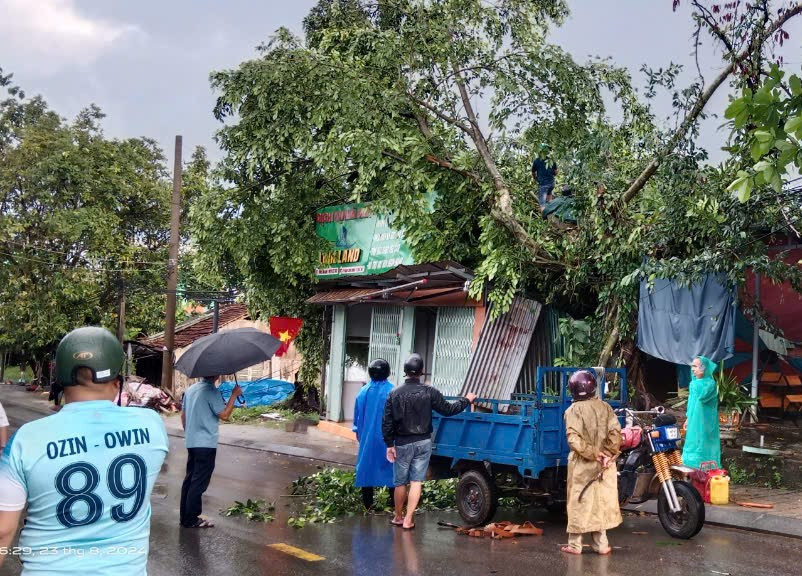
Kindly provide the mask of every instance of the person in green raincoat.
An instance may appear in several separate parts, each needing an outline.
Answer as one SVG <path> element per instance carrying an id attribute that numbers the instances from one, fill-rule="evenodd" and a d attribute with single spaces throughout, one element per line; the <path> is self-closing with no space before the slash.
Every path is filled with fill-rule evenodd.
<path id="1" fill-rule="evenodd" d="M 683 465 L 698 469 L 703 462 L 714 461 L 719 467 L 721 459 L 720 436 L 718 412 L 718 389 L 713 377 L 716 367 L 714 362 L 703 356 L 698 356 L 692 361 L 691 368 L 693 378 L 690 383 L 689 396 L 687 406 L 687 419 L 685 425 L 686 432 L 682 455 Z"/>

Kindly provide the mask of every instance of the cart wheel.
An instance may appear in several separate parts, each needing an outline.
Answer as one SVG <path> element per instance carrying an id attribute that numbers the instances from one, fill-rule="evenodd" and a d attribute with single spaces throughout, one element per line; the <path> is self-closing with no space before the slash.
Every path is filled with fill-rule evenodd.
<path id="1" fill-rule="evenodd" d="M 497 488 L 494 481 L 485 474 L 477 470 L 469 470 L 460 476 L 456 490 L 457 507 L 460 515 L 466 523 L 473 526 L 487 524 L 495 514 L 498 504 Z"/>

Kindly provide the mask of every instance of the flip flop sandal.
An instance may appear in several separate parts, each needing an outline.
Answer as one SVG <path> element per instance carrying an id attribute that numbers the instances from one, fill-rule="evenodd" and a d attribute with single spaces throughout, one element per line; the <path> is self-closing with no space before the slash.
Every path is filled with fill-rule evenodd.
<path id="1" fill-rule="evenodd" d="M 573 555 L 581 555 L 582 551 L 578 551 L 573 548 L 569 546 L 564 546 L 560 548 L 561 552 Z"/>
<path id="2" fill-rule="evenodd" d="M 389 523 L 395 527 L 403 527 L 403 521 L 398 522 L 393 519 L 391 519 Z"/>
<path id="3" fill-rule="evenodd" d="M 403 530 L 414 530 L 415 528 L 415 524 L 411 524 L 413 525 L 406 527 L 408 526 L 401 526 Z"/>
<path id="4" fill-rule="evenodd" d="M 213 523 L 205 519 L 200 518 L 196 523 L 186 528 L 199 529 L 203 529 L 215 527 Z"/>

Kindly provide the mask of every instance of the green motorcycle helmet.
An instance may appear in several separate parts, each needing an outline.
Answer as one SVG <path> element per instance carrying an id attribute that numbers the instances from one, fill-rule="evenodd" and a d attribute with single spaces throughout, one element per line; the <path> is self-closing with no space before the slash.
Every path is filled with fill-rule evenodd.
<path id="1" fill-rule="evenodd" d="M 77 385 L 75 377 L 77 369 L 84 367 L 90 369 L 93 375 L 93 381 L 99 383 L 108 383 L 118 378 L 123 370 L 125 359 L 125 354 L 119 342 L 108 330 L 98 327 L 82 327 L 69 332 L 61 341 L 58 346 L 55 359 L 56 367 L 56 382 L 62 387 Z"/>

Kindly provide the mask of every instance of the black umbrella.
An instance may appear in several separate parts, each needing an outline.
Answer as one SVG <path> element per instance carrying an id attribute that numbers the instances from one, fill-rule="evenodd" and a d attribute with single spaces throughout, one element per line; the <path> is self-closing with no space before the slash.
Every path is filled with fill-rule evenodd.
<path id="1" fill-rule="evenodd" d="M 175 368 L 190 377 L 199 377 L 234 374 L 238 371 L 270 359 L 283 343 L 278 338 L 253 328 L 242 328 L 233 330 L 215 333 L 201 338 L 192 344 L 176 363 Z"/>

